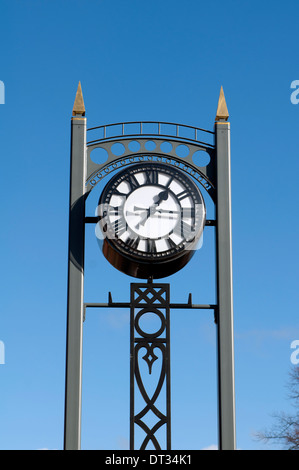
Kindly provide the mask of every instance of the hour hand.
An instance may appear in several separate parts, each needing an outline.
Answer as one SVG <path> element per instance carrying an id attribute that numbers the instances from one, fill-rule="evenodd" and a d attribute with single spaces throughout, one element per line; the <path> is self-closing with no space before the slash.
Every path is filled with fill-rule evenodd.
<path id="1" fill-rule="evenodd" d="M 155 210 L 155 206 L 159 205 L 162 201 L 164 201 L 168 199 L 169 194 L 168 190 L 163 190 L 165 191 L 162 191 L 153 198 L 154 203 L 151 207 L 150 209 L 153 210 Z M 147 208 L 142 207 L 134 206 L 134 210 L 138 210 L 149 211 L 149 209 Z"/>
<path id="2" fill-rule="evenodd" d="M 168 198 L 169 194 L 168 190 L 165 190 L 161 192 L 156 196 L 154 198 L 154 202 L 157 206 L 158 205 L 163 201 L 166 201 Z"/>

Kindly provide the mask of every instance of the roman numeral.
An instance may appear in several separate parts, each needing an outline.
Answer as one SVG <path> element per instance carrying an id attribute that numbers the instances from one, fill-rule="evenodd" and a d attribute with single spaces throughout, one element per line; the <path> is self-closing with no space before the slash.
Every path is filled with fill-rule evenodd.
<path id="1" fill-rule="evenodd" d="M 139 188 L 139 183 L 134 174 L 128 174 L 127 181 L 129 182 L 131 189 L 131 191 L 135 190 L 138 186 Z"/>
<path id="2" fill-rule="evenodd" d="M 117 237 L 119 237 L 125 232 L 127 228 L 127 223 L 126 225 L 125 219 L 121 218 L 120 218 L 116 220 L 113 225 L 114 231 Z"/>
<path id="3" fill-rule="evenodd" d="M 189 207 L 187 208 L 182 208 L 181 211 L 181 218 L 192 218 L 192 220 L 195 216 L 195 209 L 194 207 L 190 208 Z"/>
<path id="4" fill-rule="evenodd" d="M 149 239 L 147 239 L 147 252 L 154 253 L 156 253 L 157 252 L 155 240 Z"/>
<path id="5" fill-rule="evenodd" d="M 180 201 L 186 198 L 187 196 L 188 198 L 190 194 L 188 190 L 185 190 L 183 191 L 178 194 L 176 194 L 176 196 L 178 199 Z"/>
<path id="6" fill-rule="evenodd" d="M 189 238 L 191 233 L 195 230 L 194 229 L 193 225 L 190 225 L 188 224 L 182 220 L 181 219 L 181 223 L 176 226 L 173 231 L 175 234 L 185 239 Z"/>
<path id="7" fill-rule="evenodd" d="M 138 237 L 134 238 L 130 238 L 130 236 L 126 241 L 126 245 L 133 249 L 137 249 L 137 248 L 139 244 L 140 238 Z"/>
<path id="8" fill-rule="evenodd" d="M 174 177 L 170 177 L 169 181 L 167 182 L 166 186 L 168 189 L 170 185 L 174 179 Z"/>
<path id="9" fill-rule="evenodd" d="M 121 214 L 121 210 L 119 206 L 113 207 L 114 206 L 109 206 L 108 211 L 109 215 L 116 216 Z"/>
<path id="10" fill-rule="evenodd" d="M 145 177 L 146 179 L 145 184 L 158 184 L 158 171 L 156 170 L 146 170 L 145 173 Z"/>

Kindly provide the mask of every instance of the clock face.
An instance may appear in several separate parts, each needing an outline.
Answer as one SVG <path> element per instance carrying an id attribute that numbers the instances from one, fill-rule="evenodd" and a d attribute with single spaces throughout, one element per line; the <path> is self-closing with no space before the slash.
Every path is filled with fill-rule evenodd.
<path id="1" fill-rule="evenodd" d="M 205 207 L 202 195 L 193 181 L 182 172 L 165 164 L 155 163 L 142 163 L 128 167 L 115 175 L 108 183 L 104 189 L 99 202 L 99 213 L 101 228 L 105 238 L 105 242 L 110 247 L 105 252 L 109 251 L 112 259 L 111 250 L 126 258 L 127 265 L 130 259 L 136 264 L 141 263 L 145 269 L 144 277 L 148 277 L 157 271 L 159 263 L 165 263 L 179 257 L 188 251 L 192 251 L 199 239 L 205 223 Z"/>

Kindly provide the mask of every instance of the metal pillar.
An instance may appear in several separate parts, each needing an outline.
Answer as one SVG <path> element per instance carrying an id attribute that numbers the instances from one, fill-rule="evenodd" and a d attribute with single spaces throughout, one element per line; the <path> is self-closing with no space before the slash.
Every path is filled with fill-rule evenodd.
<path id="1" fill-rule="evenodd" d="M 236 449 L 235 428 L 235 401 L 234 378 L 234 355 L 233 322 L 232 267 L 231 211 L 230 153 L 230 124 L 226 121 L 229 117 L 222 88 L 221 89 L 215 125 L 216 143 L 217 173 L 217 237 L 217 284 L 218 306 L 217 322 L 218 334 L 218 369 L 219 405 L 219 444 L 220 450 L 232 450 Z"/>
<path id="2" fill-rule="evenodd" d="M 86 150 L 86 118 L 80 82 L 74 105 L 71 127 L 71 161 L 70 194 L 69 237 L 68 280 L 67 332 L 66 373 L 65 414 L 64 445 L 65 450 L 80 450 L 81 430 L 81 396 L 82 374 L 82 350 L 83 316 L 83 297 L 84 263 L 85 198 L 86 160 L 85 154 Z"/>

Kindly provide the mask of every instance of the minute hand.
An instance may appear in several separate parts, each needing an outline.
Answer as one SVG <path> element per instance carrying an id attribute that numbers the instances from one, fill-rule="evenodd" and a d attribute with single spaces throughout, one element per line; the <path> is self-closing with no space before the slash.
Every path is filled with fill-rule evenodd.
<path id="1" fill-rule="evenodd" d="M 189 208 L 183 208 L 180 210 L 170 210 L 159 208 L 157 208 L 155 212 L 157 212 L 161 214 L 172 214 L 177 215 L 175 214 L 180 214 L 183 216 L 189 217 L 193 217 L 195 212 L 195 208 L 191 208 L 187 207 Z M 137 211 L 137 210 L 144 211 L 148 211 L 148 209 L 139 207 L 138 206 L 134 206 L 134 210 Z"/>
<path id="2" fill-rule="evenodd" d="M 182 217 L 190 218 L 194 217 L 195 211 L 195 210 L 192 206 L 191 208 L 187 207 L 189 208 L 181 208 L 181 210 L 167 210 L 159 208 L 158 207 L 157 212 L 161 213 L 161 214 L 165 213 L 174 214 L 181 214 Z"/>

